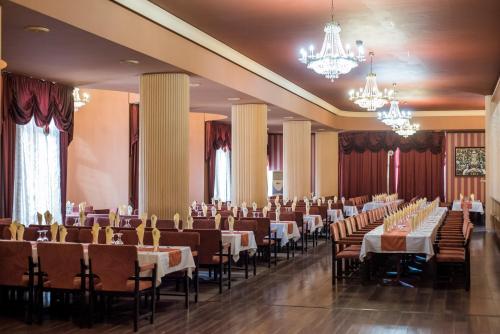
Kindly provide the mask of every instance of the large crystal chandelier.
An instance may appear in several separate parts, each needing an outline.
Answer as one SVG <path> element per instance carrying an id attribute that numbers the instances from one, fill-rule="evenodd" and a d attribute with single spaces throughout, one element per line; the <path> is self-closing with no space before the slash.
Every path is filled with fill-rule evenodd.
<path id="1" fill-rule="evenodd" d="M 74 105 L 74 111 L 78 111 L 81 107 L 85 106 L 90 100 L 90 95 L 87 93 L 83 93 L 81 97 L 80 95 L 79 88 L 77 88 L 75 87 L 73 91 Z"/>
<path id="2" fill-rule="evenodd" d="M 396 126 L 400 126 L 404 124 L 411 119 L 411 112 L 407 111 L 401 111 L 399 108 L 399 102 L 396 98 L 396 84 L 393 84 L 394 89 L 391 92 L 391 96 L 390 107 L 389 111 L 385 112 L 378 112 L 378 119 L 382 121 L 385 124 L 394 128 Z"/>
<path id="3" fill-rule="evenodd" d="M 370 72 L 366 78 L 365 88 L 360 88 L 359 91 L 351 90 L 349 93 L 349 99 L 362 108 L 370 111 L 374 111 L 379 108 L 383 107 L 393 95 L 393 91 L 385 89 L 383 93 L 379 91 L 377 84 L 376 75 L 373 71 L 373 59 L 374 53 L 370 51 Z"/>
<path id="4" fill-rule="evenodd" d="M 413 123 L 413 124 L 408 120 L 406 120 L 403 124 L 395 126 L 393 129 L 397 134 L 406 138 L 416 133 L 419 129 L 419 124 Z"/>
<path id="5" fill-rule="evenodd" d="M 319 53 L 315 53 L 313 44 L 309 48 L 309 52 L 302 48 L 300 51 L 301 56 L 299 60 L 317 73 L 323 75 L 332 82 L 339 77 L 340 74 L 346 74 L 354 68 L 358 66 L 358 62 L 365 61 L 363 46 L 363 41 L 356 41 L 357 49 L 357 55 L 354 54 L 348 44 L 344 50 L 340 36 L 341 27 L 333 18 L 333 0 L 331 1 L 331 21 L 327 23 L 324 29 L 325 35 L 322 47 Z"/>

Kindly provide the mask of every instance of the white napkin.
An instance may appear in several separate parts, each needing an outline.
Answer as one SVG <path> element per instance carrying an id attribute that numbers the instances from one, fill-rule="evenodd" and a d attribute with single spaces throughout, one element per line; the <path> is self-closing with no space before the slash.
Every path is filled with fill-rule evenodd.
<path id="1" fill-rule="evenodd" d="M 475 199 L 475 195 L 473 193 L 470 195 L 470 199 L 473 203 Z"/>
<path id="2" fill-rule="evenodd" d="M 213 207 L 212 205 L 211 210 L 212 217 L 215 217 L 217 213 L 217 210 L 214 205 Z"/>
<path id="3" fill-rule="evenodd" d="M 129 216 L 133 214 L 133 207 L 130 205 L 128 205 L 127 210 L 127 212 Z"/>
<path id="4" fill-rule="evenodd" d="M 217 210 L 220 210 L 218 211 L 222 210 L 222 201 L 219 200 L 217 203 Z"/>
<path id="5" fill-rule="evenodd" d="M 248 215 L 248 208 L 244 207 L 242 210 L 243 217 L 246 218 Z"/>
<path id="6" fill-rule="evenodd" d="M 264 218 L 268 216 L 267 215 L 268 210 L 267 206 L 262 209 L 262 213 Z"/>
<path id="7" fill-rule="evenodd" d="M 308 202 L 306 204 L 306 215 L 309 215 L 310 210 L 310 206 Z"/>
<path id="8" fill-rule="evenodd" d="M 237 217 L 238 215 L 238 209 L 237 207 L 233 207 L 232 212 L 234 217 Z"/>
<path id="9" fill-rule="evenodd" d="M 241 208 L 247 208 L 247 204 L 245 201 L 241 203 Z"/>
<path id="10" fill-rule="evenodd" d="M 317 200 L 317 205 L 320 206 L 321 206 L 322 202 L 322 201 L 319 197 Z"/>
<path id="11" fill-rule="evenodd" d="M 331 210 L 332 201 L 330 198 L 327 203 L 328 203 L 328 210 Z"/>
<path id="12" fill-rule="evenodd" d="M 221 216 L 220 214 L 216 214 L 215 217 L 215 229 L 219 230 L 220 228 Z"/>
<path id="13" fill-rule="evenodd" d="M 188 216 L 187 219 L 187 228 L 185 229 L 192 230 L 193 228 L 193 218 L 192 216 Z"/>
<path id="14" fill-rule="evenodd" d="M 337 196 L 334 196 L 333 201 L 335 204 L 337 202 L 338 198 Z"/>
<path id="15" fill-rule="evenodd" d="M 202 207 L 203 215 L 205 217 L 207 217 L 208 208 L 204 203 Z"/>
<path id="16" fill-rule="evenodd" d="M 192 211 L 191 207 L 188 207 L 188 217 L 192 216 Z"/>
<path id="17" fill-rule="evenodd" d="M 280 208 L 277 208 L 275 212 L 276 220 L 278 222 L 279 222 L 280 214 Z"/>
<path id="18" fill-rule="evenodd" d="M 211 200 L 211 204 L 214 205 L 215 205 L 215 200 L 213 197 Z"/>
<path id="19" fill-rule="evenodd" d="M 174 225 L 175 229 L 179 230 L 179 223 L 180 217 L 179 213 L 176 213 L 173 218 L 174 222 Z"/>
<path id="20" fill-rule="evenodd" d="M 234 229 L 234 218 L 233 216 L 229 216 L 228 218 L 228 222 L 229 230 L 230 231 L 232 232 Z"/>
<path id="21" fill-rule="evenodd" d="M 257 211 L 257 204 L 258 203 L 254 202 L 252 204 L 253 211 Z"/>
<path id="22" fill-rule="evenodd" d="M 193 210 L 196 210 L 197 203 L 196 200 L 192 202 L 191 206 Z"/>
<path id="23" fill-rule="evenodd" d="M 345 202 L 345 197 L 342 197 L 341 200 L 341 201 L 344 206 Z"/>
<path id="24" fill-rule="evenodd" d="M 291 209 L 294 213 L 296 209 L 296 204 L 297 206 L 296 202 L 293 202 L 291 206 Z"/>

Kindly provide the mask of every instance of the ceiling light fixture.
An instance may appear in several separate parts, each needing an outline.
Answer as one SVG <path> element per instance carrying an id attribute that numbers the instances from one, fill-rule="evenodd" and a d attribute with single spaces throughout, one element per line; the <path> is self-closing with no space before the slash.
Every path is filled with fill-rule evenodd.
<path id="1" fill-rule="evenodd" d="M 366 78 L 366 83 L 364 89 L 360 87 L 359 91 L 351 90 L 349 93 L 349 99 L 362 108 L 368 111 L 374 111 L 379 108 L 383 107 L 393 95 L 394 91 L 385 89 L 383 93 L 379 91 L 376 79 L 376 75 L 373 71 L 373 59 L 374 53 L 370 51 L 370 72 Z"/>
<path id="2" fill-rule="evenodd" d="M 198 87 L 202 84 L 198 83 L 189 83 L 189 86 L 192 87 Z"/>
<path id="3" fill-rule="evenodd" d="M 140 62 L 139 60 L 133 59 L 122 59 L 124 60 L 120 60 L 120 63 L 124 64 L 135 65 L 139 64 Z"/>
<path id="4" fill-rule="evenodd" d="M 50 29 L 46 27 L 42 26 L 36 26 L 32 25 L 34 26 L 28 26 L 24 27 L 24 30 L 28 32 L 41 33 L 46 33 L 50 32 Z"/>
<path id="5" fill-rule="evenodd" d="M 285 116 L 282 118 L 286 119 L 291 120 L 289 119 L 294 119 L 294 116 Z"/>
<path id="6" fill-rule="evenodd" d="M 410 111 L 401 111 L 399 108 L 399 102 L 396 98 L 396 85 L 394 82 L 393 88 L 389 111 L 385 112 L 378 112 L 378 120 L 382 121 L 385 124 L 392 127 L 401 126 L 410 120 L 412 116 Z"/>
<path id="7" fill-rule="evenodd" d="M 360 39 L 356 41 L 357 49 L 357 55 L 354 54 L 349 45 L 344 48 L 341 41 L 340 34 L 341 29 L 340 24 L 334 21 L 333 10 L 333 0 L 331 2 L 331 21 L 326 24 L 324 29 L 325 35 L 322 47 L 319 53 L 315 53 L 313 44 L 307 52 L 303 47 L 300 51 L 300 61 L 308 66 L 306 67 L 313 70 L 317 73 L 323 75 L 332 82 L 339 77 L 339 75 L 348 73 L 354 68 L 358 66 L 358 63 L 365 60 L 364 54 L 363 43 Z"/>
<path id="8" fill-rule="evenodd" d="M 87 93 L 83 93 L 81 97 L 80 94 L 79 88 L 75 87 L 73 91 L 74 105 L 74 109 L 75 113 L 77 111 L 84 106 L 90 101 L 90 95 Z"/>
<path id="9" fill-rule="evenodd" d="M 230 97 L 226 99 L 229 101 L 238 101 L 241 99 L 238 97 Z"/>
<path id="10" fill-rule="evenodd" d="M 394 131 L 399 135 L 406 138 L 416 133 L 419 129 L 420 125 L 415 123 L 413 124 L 408 120 L 407 119 L 404 123 L 393 128 Z"/>

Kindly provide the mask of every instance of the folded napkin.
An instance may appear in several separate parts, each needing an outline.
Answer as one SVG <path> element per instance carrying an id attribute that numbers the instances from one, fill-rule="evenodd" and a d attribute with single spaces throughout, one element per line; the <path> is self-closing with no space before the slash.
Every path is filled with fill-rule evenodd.
<path id="1" fill-rule="evenodd" d="M 214 205 L 215 205 L 215 200 L 213 197 L 211 200 L 211 204 Z"/>
<path id="2" fill-rule="evenodd" d="M 156 228 L 157 220 L 157 216 L 153 214 L 151 217 L 151 228 Z"/>
<path id="3" fill-rule="evenodd" d="M 92 243 L 94 244 L 98 244 L 98 240 L 100 227 L 98 223 L 94 223 L 91 230 L 92 238 Z"/>
<path id="4" fill-rule="evenodd" d="M 16 240 L 17 232 L 18 228 L 17 225 L 17 221 L 13 221 L 9 226 L 9 230 L 11 234 L 11 240 Z"/>
<path id="5" fill-rule="evenodd" d="M 238 215 L 238 209 L 237 207 L 233 207 L 232 212 L 234 217 L 237 217 Z"/>
<path id="6" fill-rule="evenodd" d="M 113 242 L 113 238 L 114 234 L 113 229 L 111 226 L 106 226 L 106 245 L 111 245 Z"/>
<path id="7" fill-rule="evenodd" d="M 59 242 L 64 243 L 66 242 L 67 230 L 65 226 L 61 225 L 60 227 L 59 225 Z"/>
<path id="8" fill-rule="evenodd" d="M 217 213 L 217 210 L 214 205 L 213 207 L 212 205 L 211 210 L 212 217 L 215 217 Z"/>
<path id="9" fill-rule="evenodd" d="M 219 200 L 217 203 L 217 210 L 220 210 L 218 211 L 222 210 L 222 201 Z"/>
<path id="10" fill-rule="evenodd" d="M 205 217 L 207 217 L 208 209 L 208 208 L 204 203 L 202 207 L 203 215 Z"/>
<path id="11" fill-rule="evenodd" d="M 142 225 L 143 223 L 145 228 L 147 224 L 147 222 L 148 214 L 145 212 L 144 212 L 140 215 L 140 219 L 142 223 Z"/>
<path id="12" fill-rule="evenodd" d="M 128 205 L 127 209 L 127 213 L 129 216 L 133 214 L 133 207 L 130 205 Z"/>
<path id="13" fill-rule="evenodd" d="M 247 204 L 245 201 L 241 203 L 241 208 L 247 208 Z"/>
<path id="14" fill-rule="evenodd" d="M 320 206 L 321 206 L 322 202 L 322 201 L 319 197 L 317 200 L 317 205 Z"/>
<path id="15" fill-rule="evenodd" d="M 47 225 L 51 224 L 52 220 L 52 215 L 48 209 L 44 214 L 45 222 L 46 226 Z"/>
<path id="16" fill-rule="evenodd" d="M 220 229 L 221 216 L 220 214 L 216 214 L 215 217 L 215 229 L 218 230 Z"/>
<path id="17" fill-rule="evenodd" d="M 110 211 L 108 215 L 109 220 L 110 224 L 110 226 L 116 227 L 115 223 L 116 217 L 116 213 L 112 211 Z"/>
<path id="18" fill-rule="evenodd" d="M 294 213 L 296 209 L 296 202 L 293 202 L 291 206 L 291 209 Z"/>
<path id="19" fill-rule="evenodd" d="M 277 208 L 275 211 L 276 221 L 280 222 L 279 221 L 280 215 L 280 208 Z"/>
<path id="20" fill-rule="evenodd" d="M 463 201 L 464 196 L 462 195 L 464 194 L 460 193 L 459 196 L 460 201 Z"/>
<path id="21" fill-rule="evenodd" d="M 145 224 L 141 223 L 136 229 L 136 231 L 138 238 L 138 244 L 141 246 L 145 245 L 144 244 L 144 240 Z"/>
<path id="22" fill-rule="evenodd" d="M 305 210 L 306 208 L 306 215 L 309 215 L 310 210 L 310 206 L 308 202 L 306 204 Z"/>
<path id="23" fill-rule="evenodd" d="M 257 204 L 258 203 L 254 202 L 252 204 L 253 211 L 257 211 Z"/>
<path id="24" fill-rule="evenodd" d="M 338 198 L 337 196 L 334 196 L 333 201 L 335 204 L 337 202 Z"/>
<path id="25" fill-rule="evenodd" d="M 53 242 L 57 242 L 57 233 L 59 229 L 59 225 L 56 223 L 52 223 L 50 227 L 51 235 L 51 241 Z"/>
<path id="26" fill-rule="evenodd" d="M 264 218 L 268 216 L 267 215 L 268 210 L 267 206 L 262 209 L 262 213 Z"/>
<path id="27" fill-rule="evenodd" d="M 188 230 L 192 230 L 193 228 L 193 221 L 194 221 L 192 216 L 188 216 L 187 219 L 187 227 L 185 228 L 183 228 L 183 230 L 188 229 Z"/>
<path id="28" fill-rule="evenodd" d="M 279 202 L 280 197 L 278 196 L 280 195 L 276 196 L 274 202 L 276 206 Z"/>
<path id="29" fill-rule="evenodd" d="M 326 201 L 324 196 L 322 196 L 321 199 L 322 203 L 325 203 Z"/>
<path id="30" fill-rule="evenodd" d="M 85 211 L 86 203 L 84 202 L 80 202 L 78 206 L 79 206 L 79 212 L 83 212 Z"/>
<path id="31" fill-rule="evenodd" d="M 245 206 L 243 209 L 242 207 L 242 213 L 244 218 L 246 218 L 248 215 L 248 210 Z"/>
<path id="32" fill-rule="evenodd" d="M 328 210 L 331 210 L 332 201 L 330 198 L 327 203 L 328 205 Z"/>
<path id="33" fill-rule="evenodd" d="M 231 233 L 234 229 L 234 218 L 233 216 L 229 216 L 228 219 L 228 223 L 229 231 L 231 231 Z"/>
<path id="34" fill-rule="evenodd" d="M 296 203 L 298 201 L 298 197 L 296 196 L 294 196 L 293 201 L 294 202 Z"/>
<path id="35" fill-rule="evenodd" d="M 188 212 L 187 213 L 188 217 L 192 216 L 192 211 L 191 207 L 188 207 Z"/>
<path id="36" fill-rule="evenodd" d="M 161 234 L 159 230 L 157 228 L 153 228 L 152 233 L 153 242 L 153 246 L 155 251 L 158 251 Z"/>
<path id="37" fill-rule="evenodd" d="M 267 204 L 268 211 L 270 211 L 272 207 L 272 204 L 269 200 Z"/>
<path id="38" fill-rule="evenodd" d="M 79 218 L 80 226 L 85 226 L 86 215 L 85 215 L 84 211 L 80 211 L 79 214 Z"/>
<path id="39" fill-rule="evenodd" d="M 196 200 L 192 202 L 191 206 L 193 210 L 196 210 L 197 202 Z"/>
<path id="40" fill-rule="evenodd" d="M 341 197 L 341 201 L 344 206 L 345 203 L 345 197 Z"/>
<path id="41" fill-rule="evenodd" d="M 19 241 L 23 241 L 24 239 L 24 233 L 25 229 L 24 225 L 17 223 L 17 240 Z"/>
<path id="42" fill-rule="evenodd" d="M 174 219 L 174 225 L 175 229 L 179 230 L 179 223 L 180 217 L 179 213 L 176 213 L 174 216 L 173 221 Z"/>
<path id="43" fill-rule="evenodd" d="M 43 215 L 41 213 L 37 212 L 37 219 L 38 225 L 42 225 L 43 219 Z"/>
<path id="44" fill-rule="evenodd" d="M 475 200 L 475 195 L 472 193 L 470 196 L 470 200 L 473 201 Z"/>

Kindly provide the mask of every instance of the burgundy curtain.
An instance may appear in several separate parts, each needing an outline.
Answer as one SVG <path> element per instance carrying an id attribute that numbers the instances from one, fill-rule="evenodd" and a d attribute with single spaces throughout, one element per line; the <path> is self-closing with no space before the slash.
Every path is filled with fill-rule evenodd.
<path id="1" fill-rule="evenodd" d="M 268 143 L 267 147 L 268 161 L 269 170 L 274 171 L 283 171 L 283 134 L 268 134 Z"/>
<path id="2" fill-rule="evenodd" d="M 209 199 L 214 196 L 215 163 L 216 157 L 216 150 L 221 148 L 231 150 L 231 125 L 219 123 L 214 121 L 210 121 L 205 123 L 205 160 L 207 164 L 208 174 L 208 191 Z"/>
<path id="3" fill-rule="evenodd" d="M 139 161 L 139 104 L 130 104 L 129 109 L 129 183 L 130 181 L 129 190 L 129 202 L 134 208 L 138 208 L 138 181 L 139 173 L 138 175 Z"/>
<path id="4" fill-rule="evenodd" d="M 422 152 L 415 150 L 399 153 L 398 188 L 398 194 L 407 201 L 416 196 L 421 197 L 425 197 L 430 200 L 440 196 L 443 200 L 444 196 L 444 150 L 435 154 L 429 150 Z"/>
<path id="5" fill-rule="evenodd" d="M 63 219 L 65 212 L 67 165 L 67 148 L 72 139 L 73 133 L 73 117 L 74 113 L 73 88 L 68 86 L 53 83 L 5 72 L 2 76 L 2 117 L 0 118 L 2 131 L 1 136 L 1 154 L 2 160 L 1 164 L 0 191 L 1 198 L 0 217 L 12 217 L 14 180 L 16 124 L 25 125 L 34 117 L 36 125 L 44 128 L 48 128 L 53 118 L 57 128 L 61 131 L 61 153 L 60 157 L 61 171 L 61 204 Z"/>
<path id="6" fill-rule="evenodd" d="M 364 195 L 372 195 L 387 192 L 387 152 L 383 150 L 376 152 L 367 150 L 361 153 L 354 151 L 348 154 L 341 151 L 339 156 L 340 182 L 340 194 L 347 198 Z M 394 188 L 394 182 L 390 181 L 390 188 Z"/>

